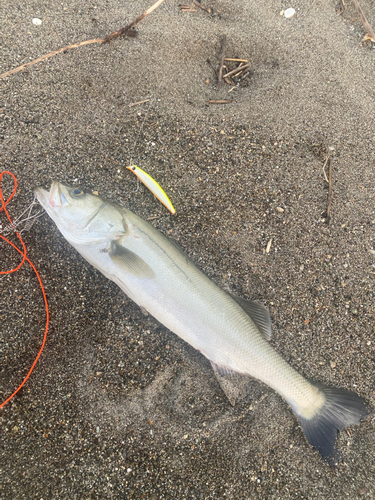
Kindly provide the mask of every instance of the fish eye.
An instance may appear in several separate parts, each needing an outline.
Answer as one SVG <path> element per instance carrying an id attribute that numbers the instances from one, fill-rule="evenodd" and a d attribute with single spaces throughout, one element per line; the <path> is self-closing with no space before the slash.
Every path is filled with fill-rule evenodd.
<path id="1" fill-rule="evenodd" d="M 74 188 L 71 192 L 71 195 L 74 196 L 80 196 L 85 193 L 82 190 L 78 188 Z"/>

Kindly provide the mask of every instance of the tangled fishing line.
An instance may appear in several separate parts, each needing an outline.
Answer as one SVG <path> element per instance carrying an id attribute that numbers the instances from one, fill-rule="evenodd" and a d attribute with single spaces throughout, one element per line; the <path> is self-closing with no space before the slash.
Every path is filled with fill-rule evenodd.
<path id="1" fill-rule="evenodd" d="M 49 324 L 49 312 L 47 299 L 43 285 L 39 274 L 34 265 L 27 256 L 27 250 L 24 242 L 21 236 L 21 233 L 30 229 L 33 223 L 42 213 L 40 212 L 31 216 L 31 212 L 36 202 L 35 198 L 29 207 L 13 222 L 6 207 L 14 196 L 17 190 L 17 180 L 14 174 L 8 171 L 3 171 L 0 175 L 0 214 L 3 210 L 9 222 L 7 225 L 0 223 L 0 238 L 10 245 L 22 255 L 22 260 L 20 264 L 11 270 L 0 271 L 2 275 L 14 273 L 19 270 L 26 261 L 30 264 L 38 279 L 42 292 L 44 300 L 46 312 L 46 322 L 43 340 L 41 347 L 29 371 L 23 381 L 18 387 L 4 402 L 0 404 L 0 408 L 4 407 L 18 392 L 24 385 L 30 376 L 43 350 L 46 341 Z M 4 175 L 8 175 L 12 177 L 14 182 L 14 190 L 5 202 L 4 200 L 1 183 Z M 4 236 L 4 234 L 8 235 L 14 231 L 22 246 L 22 250 Z M 25 227 L 18 231 L 15 229 L 23 224 Z M 22 218 L 26 213 L 26 217 Z"/>

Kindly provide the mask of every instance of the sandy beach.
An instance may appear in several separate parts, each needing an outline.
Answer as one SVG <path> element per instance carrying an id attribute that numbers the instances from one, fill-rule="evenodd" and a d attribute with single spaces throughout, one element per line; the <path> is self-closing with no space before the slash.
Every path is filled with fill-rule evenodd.
<path id="1" fill-rule="evenodd" d="M 16 174 L 19 190 L 7 208 L 14 219 L 32 203 L 34 186 L 48 187 L 54 179 L 92 191 L 126 206 L 178 243 L 201 269 L 223 289 L 268 306 L 272 318 L 272 346 L 306 378 L 357 392 L 375 409 L 375 287 L 375 178 L 375 49 L 362 41 L 366 32 L 350 0 L 341 14 L 339 1 L 307 0 L 303 1 L 201 0 L 208 10 L 182 11 L 175 0 L 168 0 L 136 26 L 138 36 L 74 48 L 0 81 L 0 168 Z M 330 468 L 307 442 L 295 416 L 281 397 L 265 385 L 244 376 L 228 382 L 236 396 L 230 403 L 206 358 L 141 310 L 120 289 L 88 264 L 64 239 L 48 216 L 43 214 L 23 236 L 29 257 L 38 269 L 46 289 L 50 311 L 50 327 L 45 349 L 30 378 L 19 394 L 0 411 L 0 500 L 201 499 L 265 500 L 307 499 L 312 500 L 371 499 L 375 497 L 375 421 L 372 414 L 358 426 L 341 431 L 336 442 L 342 459 L 336 468 Z M 104 37 L 138 17 L 151 3 L 144 0 L 91 2 L 87 0 L 3 2 L 1 6 L 0 74 L 72 43 Z M 5 400 L 23 380 L 40 348 L 45 321 L 42 296 L 34 273 L 26 263 L 17 273 L 0 276 L 0 400 Z M 172 216 L 126 167 L 136 164 L 160 182 L 178 212 Z M 218 85 L 216 76 L 226 35 L 225 57 L 249 61 L 248 73 Z M 19 254 L 0 241 L 1 272 L 19 264 Z M 327 221 L 328 184 L 322 168 L 329 154 L 332 169 L 330 217 Z M 375 4 L 370 0 L 359 0 L 370 24 L 375 27 Z M 4 177 L 3 194 L 9 196 L 13 183 Z M 291 6 L 297 12 L 288 20 L 281 12 Z M 227 73 L 240 63 L 227 61 Z"/>

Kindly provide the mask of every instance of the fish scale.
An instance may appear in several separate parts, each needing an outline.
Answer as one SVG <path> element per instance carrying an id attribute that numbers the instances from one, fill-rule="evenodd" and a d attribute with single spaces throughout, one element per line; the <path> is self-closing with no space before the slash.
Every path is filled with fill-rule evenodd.
<path id="1" fill-rule="evenodd" d="M 290 366 L 283 359 L 260 334 L 252 321 L 229 295 L 217 286 L 178 251 L 164 235 L 149 226 L 144 228 L 145 222 L 126 209 L 124 218 L 131 221 L 129 234 L 121 242 L 130 249 L 137 252 L 145 261 L 154 263 L 156 289 L 170 298 L 168 304 L 161 304 L 157 296 L 153 297 L 155 305 L 150 307 L 150 296 L 141 304 L 134 294 L 134 301 L 146 308 L 153 316 L 216 364 L 223 365 L 230 370 L 248 374 L 261 380 L 278 392 L 295 408 L 308 406 L 311 398 L 316 399 L 316 388 Z M 163 255 L 168 255 L 173 266 L 167 267 L 164 262 L 157 268 L 155 263 L 162 262 Z M 173 319 L 181 317 L 181 312 L 185 312 L 178 327 L 173 323 Z M 165 306 L 172 314 L 172 323 L 168 322 Z M 147 294 L 147 288 L 141 285 L 140 296 Z M 200 327 L 197 331 L 196 318 L 200 318 Z M 177 293 L 181 300 L 176 299 Z M 142 238 L 141 233 L 147 236 Z"/>
<path id="2" fill-rule="evenodd" d="M 215 371 L 219 373 L 237 372 L 248 374 L 273 388 L 289 403 L 298 418 L 307 439 L 331 464 L 337 463 L 338 457 L 335 442 L 338 430 L 357 423 L 368 414 L 369 410 L 364 400 L 353 392 L 328 386 L 307 380 L 282 358 L 267 340 L 270 335 L 270 322 L 268 310 L 259 304 L 232 296 L 221 289 L 203 273 L 199 270 L 178 246 L 156 229 L 128 209 L 103 200 L 99 197 L 54 181 L 49 192 L 39 187 L 34 191 L 39 201 L 68 241 L 83 257 L 108 278 L 118 284 L 127 295 L 169 329 L 198 350 L 210 360 Z"/>

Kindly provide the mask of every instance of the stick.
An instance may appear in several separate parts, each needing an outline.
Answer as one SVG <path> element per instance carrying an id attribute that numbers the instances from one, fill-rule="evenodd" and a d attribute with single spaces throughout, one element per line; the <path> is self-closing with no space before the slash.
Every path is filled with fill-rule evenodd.
<path id="1" fill-rule="evenodd" d="M 338 15 L 340 15 L 346 10 L 346 6 L 344 0 L 340 0 L 340 5 L 341 5 L 337 12 Z"/>
<path id="2" fill-rule="evenodd" d="M 354 5 L 358 13 L 363 25 L 371 39 L 375 42 L 375 34 L 371 26 L 368 22 L 366 18 L 358 1 L 359 0 L 351 0 Z"/>
<path id="3" fill-rule="evenodd" d="M 192 6 L 195 4 L 188 5 L 184 5 L 180 4 L 179 7 L 183 12 L 197 12 L 195 8 Z"/>
<path id="4" fill-rule="evenodd" d="M 221 85 L 222 81 L 223 65 L 224 65 L 225 53 L 227 40 L 226 35 L 223 35 L 222 42 L 222 53 L 220 61 L 218 77 L 218 82 L 217 89 L 219 89 Z"/>
<path id="5" fill-rule="evenodd" d="M 328 176 L 328 183 L 329 187 L 328 188 L 327 207 L 327 215 L 326 222 L 328 223 L 330 219 L 331 206 L 332 200 L 332 162 L 330 158 L 328 158 L 329 173 Z"/>
<path id="6" fill-rule="evenodd" d="M 211 104 L 227 104 L 232 102 L 232 100 L 209 100 L 208 103 Z"/>
<path id="7" fill-rule="evenodd" d="M 85 45 L 96 43 L 103 43 L 104 39 L 93 39 L 89 40 L 67 46 L 55 51 L 51 52 L 32 61 L 22 65 L 14 69 L 2 74 L 0 74 L 0 78 L 4 78 L 12 74 L 18 73 L 26 68 L 44 60 L 46 60 L 53 56 L 70 49 L 76 48 Z"/>
<path id="8" fill-rule="evenodd" d="M 248 60 L 242 59 L 229 58 L 225 58 L 225 61 L 243 62 L 248 63 Z"/>
<path id="9" fill-rule="evenodd" d="M 329 181 L 326 174 L 325 169 L 326 166 L 329 158 L 329 154 L 328 154 L 326 159 L 323 165 L 323 168 L 322 168 L 325 179 L 327 183 L 328 185 L 329 183 Z"/>
<path id="10" fill-rule="evenodd" d="M 0 74 L 0 79 L 4 78 L 13 74 L 20 72 L 28 67 L 38 63 L 62 52 L 75 48 L 86 45 L 97 43 L 105 43 L 110 41 L 126 33 L 132 27 L 139 22 L 145 17 L 158 7 L 164 0 L 159 0 L 147 10 L 140 16 L 134 20 L 134 21 L 123 28 L 117 31 L 112 33 L 103 39 L 94 39 L 88 40 L 75 44 L 69 45 L 58 50 L 49 53 L 34 60 L 2 74 Z"/>
<path id="11" fill-rule="evenodd" d="M 216 70 L 212 64 L 210 60 L 211 59 L 207 59 L 206 61 L 208 65 L 209 65 L 213 72 L 215 77 L 218 78 L 218 76 Z"/>
<path id="12" fill-rule="evenodd" d="M 150 98 L 147 99 L 133 103 L 131 103 L 127 106 L 131 107 L 145 103 L 150 101 Z"/>
<path id="13" fill-rule="evenodd" d="M 111 41 L 116 38 L 126 33 L 126 31 L 130 30 L 134 25 L 138 23 L 148 15 L 154 11 L 164 0 L 158 0 L 157 2 L 148 9 L 141 15 L 132 22 L 127 25 L 119 30 L 109 35 L 105 38 L 103 43 L 105 43 Z"/>
<path id="14" fill-rule="evenodd" d="M 223 76 L 225 79 L 225 77 L 229 77 L 236 74 L 237 73 L 241 72 L 241 71 L 246 69 L 249 68 L 249 64 L 245 64 L 247 65 L 240 66 L 232 71 L 228 73 Z"/>

